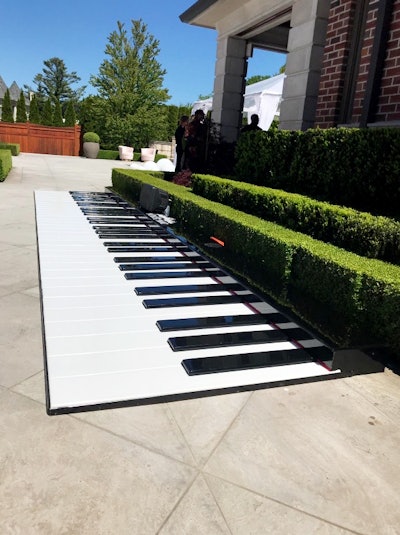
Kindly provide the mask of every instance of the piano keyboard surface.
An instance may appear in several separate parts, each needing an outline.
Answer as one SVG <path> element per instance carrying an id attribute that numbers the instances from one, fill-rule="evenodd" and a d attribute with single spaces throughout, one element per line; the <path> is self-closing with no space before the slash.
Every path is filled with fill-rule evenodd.
<path id="1" fill-rule="evenodd" d="M 47 412 L 51 414 L 109 407 L 115 404 L 139 404 L 226 391 L 234 391 L 334 376 L 341 372 L 331 370 L 332 352 L 329 348 L 192 247 L 149 216 L 110 193 L 35 191 L 35 200 L 46 380 Z"/>

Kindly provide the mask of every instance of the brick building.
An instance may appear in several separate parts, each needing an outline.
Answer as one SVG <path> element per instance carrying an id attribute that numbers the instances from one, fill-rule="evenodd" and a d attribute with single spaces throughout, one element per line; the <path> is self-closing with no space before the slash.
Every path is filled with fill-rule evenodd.
<path id="1" fill-rule="evenodd" d="M 400 1 L 369 1 L 337 0 L 331 2 L 328 22 L 315 121 L 315 125 L 323 128 L 342 124 L 359 126 L 388 125 L 400 125 Z"/>
<path id="2" fill-rule="evenodd" d="M 280 125 L 281 129 L 302 130 L 317 126 L 323 128 L 345 125 L 366 127 L 387 125 L 400 126 L 400 0 L 228 0 L 199 0 L 181 15 L 182 22 L 215 29 L 218 33 L 214 88 L 214 120 L 221 125 L 221 132 L 226 140 L 236 140 L 239 130 L 247 62 L 254 48 L 286 52 L 286 76 L 280 113 Z"/>

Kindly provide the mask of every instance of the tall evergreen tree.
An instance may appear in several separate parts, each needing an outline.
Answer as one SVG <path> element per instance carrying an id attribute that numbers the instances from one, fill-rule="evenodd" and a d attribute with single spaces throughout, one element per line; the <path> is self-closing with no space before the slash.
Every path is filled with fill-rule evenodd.
<path id="1" fill-rule="evenodd" d="M 39 124 L 41 123 L 40 116 L 37 99 L 35 94 L 33 94 L 30 102 L 29 117 L 29 122 L 33 124 Z"/>
<path id="2" fill-rule="evenodd" d="M 44 103 L 42 114 L 42 120 L 41 124 L 48 126 L 52 126 L 53 122 L 53 107 L 49 98 Z"/>
<path id="3" fill-rule="evenodd" d="M 168 90 L 163 87 L 163 80 L 166 72 L 161 66 L 157 59 L 160 52 L 159 43 L 147 30 L 147 25 L 140 20 L 131 20 L 132 25 L 129 33 L 125 28 L 124 24 L 118 21 L 117 30 L 112 32 L 109 37 L 105 52 L 108 57 L 100 66 L 98 76 L 91 76 L 91 84 L 98 89 L 98 94 L 106 102 L 105 115 L 105 130 L 102 134 L 102 143 L 107 144 L 128 144 L 136 147 L 145 146 L 152 140 L 167 135 L 167 120 L 165 112 L 160 105 L 164 103 L 169 99 Z"/>
<path id="4" fill-rule="evenodd" d="M 27 115 L 25 97 L 25 96 L 22 90 L 20 93 L 20 95 L 17 103 L 17 107 L 16 122 L 20 123 L 24 123 L 27 122 Z"/>
<path id="5" fill-rule="evenodd" d="M 74 106 L 72 100 L 68 101 L 65 113 L 65 120 L 64 125 L 70 127 L 75 126 L 76 122 L 76 116 Z"/>
<path id="6" fill-rule="evenodd" d="M 90 95 L 78 103 L 77 110 L 77 116 L 80 124 L 84 132 L 95 132 L 99 134 L 103 141 L 103 133 L 105 129 L 106 111 L 107 106 L 104 100 L 97 95 Z M 114 146 L 109 148 L 115 148 Z"/>
<path id="7" fill-rule="evenodd" d="M 87 86 L 82 86 L 75 89 L 72 87 L 81 80 L 75 71 L 69 73 L 64 61 L 56 56 L 44 61 L 44 69 L 34 77 L 33 82 L 37 88 L 32 90 L 28 85 L 26 88 L 35 92 L 40 103 L 44 103 L 46 99 L 50 99 L 54 106 L 58 100 L 62 105 L 69 100 L 73 100 L 78 101 L 82 96 Z"/>
<path id="8" fill-rule="evenodd" d="M 1 120 L 4 122 L 14 122 L 13 112 L 9 90 L 7 89 L 5 93 L 3 98 L 2 113 Z"/>
<path id="9" fill-rule="evenodd" d="M 59 101 L 57 100 L 54 107 L 53 112 L 53 116 L 52 125 L 55 126 L 60 127 L 64 125 L 62 113 L 61 105 Z"/>

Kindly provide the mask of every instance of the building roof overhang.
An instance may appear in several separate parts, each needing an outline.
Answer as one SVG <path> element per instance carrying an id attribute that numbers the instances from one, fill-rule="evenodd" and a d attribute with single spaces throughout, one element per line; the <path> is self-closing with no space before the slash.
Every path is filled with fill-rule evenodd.
<path id="1" fill-rule="evenodd" d="M 219 0 L 198 0 L 183 13 L 180 16 L 180 20 L 185 23 L 190 24 L 216 29 L 216 21 L 214 12 Z"/>
<path id="2" fill-rule="evenodd" d="M 199 0 L 179 16 L 182 22 L 193 25 L 225 32 L 228 31 L 228 35 L 246 40 L 250 44 L 257 48 L 263 48 L 280 52 L 287 52 L 287 46 L 292 6 L 292 0 L 287 0 L 278 4 L 275 0 L 265 1 L 264 11 L 258 13 L 254 20 L 247 20 L 240 11 L 243 10 L 243 5 L 252 0 Z M 237 10 L 238 14 L 235 21 L 235 28 L 227 26 L 223 21 Z"/>

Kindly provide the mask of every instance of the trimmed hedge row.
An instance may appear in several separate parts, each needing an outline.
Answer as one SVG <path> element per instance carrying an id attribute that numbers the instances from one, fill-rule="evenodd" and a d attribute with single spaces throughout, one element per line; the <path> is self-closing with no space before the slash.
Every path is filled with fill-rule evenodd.
<path id="1" fill-rule="evenodd" d="M 225 242 L 225 246 L 214 253 L 214 258 L 253 285 L 274 298 L 283 305 L 289 307 L 315 328 L 340 346 L 373 344 L 386 345 L 395 350 L 400 350 L 400 330 L 397 325 L 400 312 L 400 267 L 372 259 L 367 259 L 278 225 L 200 197 L 183 187 L 164 181 L 162 175 L 151 174 L 141 171 L 114 169 L 112 175 L 113 189 L 131 201 L 138 202 L 142 183 L 149 183 L 168 192 L 171 198 L 171 215 L 178 220 L 182 232 L 201 249 L 213 234 Z M 212 257 L 213 251 L 207 249 L 207 255 Z"/>
<path id="2" fill-rule="evenodd" d="M 236 181 L 205 175 L 193 175 L 192 180 L 192 189 L 195 194 L 276 223 L 286 227 L 309 235 L 314 238 L 337 246 L 369 258 L 375 258 L 400 265 L 400 222 L 388 218 L 329 204 L 325 202 L 317 201 L 301 195 Z"/>
<path id="3" fill-rule="evenodd" d="M 114 160 L 118 160 L 119 158 L 119 151 L 114 150 L 110 150 L 100 149 L 97 156 L 97 159 Z"/>
<path id="4" fill-rule="evenodd" d="M 236 177 L 243 181 L 303 194 L 323 201 L 355 208 L 362 211 L 393 217 L 400 217 L 400 128 L 364 129 L 334 128 L 332 129 L 310 129 L 306 131 L 263 131 L 251 132 L 239 138 L 236 148 Z"/>
<path id="5" fill-rule="evenodd" d="M 13 157 L 14 156 L 18 156 L 20 152 L 20 144 L 12 143 L 4 143 L 0 142 L 0 149 L 3 150 L 10 150 Z"/>
<path id="6" fill-rule="evenodd" d="M 11 150 L 0 149 L 0 181 L 4 181 L 12 167 L 12 155 Z"/>

